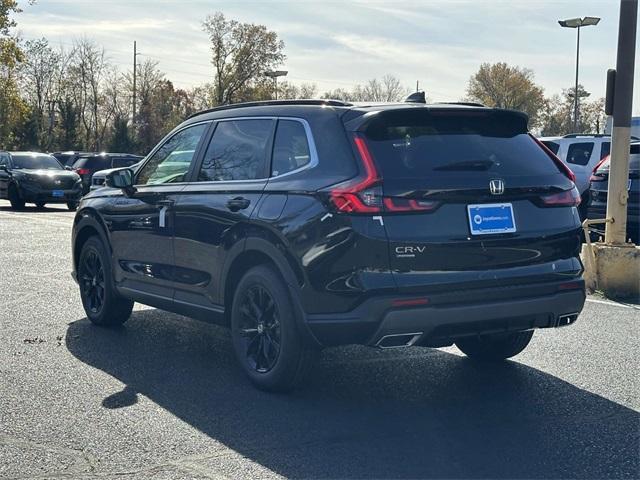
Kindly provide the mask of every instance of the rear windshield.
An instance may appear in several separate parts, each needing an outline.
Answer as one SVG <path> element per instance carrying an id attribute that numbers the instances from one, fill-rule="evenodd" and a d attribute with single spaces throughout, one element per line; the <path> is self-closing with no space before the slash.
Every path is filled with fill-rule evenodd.
<path id="1" fill-rule="evenodd" d="M 371 152 L 385 179 L 427 177 L 431 178 L 441 175 L 459 172 L 487 172 L 491 174 L 516 176 L 546 175 L 558 173 L 558 168 L 550 157 L 535 142 L 527 133 L 526 118 L 506 112 L 457 112 L 445 111 L 438 113 L 395 111 L 393 115 L 387 115 L 373 120 L 365 131 Z"/>
<path id="2" fill-rule="evenodd" d="M 53 156 L 44 154 L 37 154 L 33 155 L 29 154 L 12 154 L 11 158 L 12 158 L 14 168 L 21 169 L 35 169 L 58 170 L 62 169 L 61 164 Z"/>
<path id="3" fill-rule="evenodd" d="M 632 144 L 630 149 L 629 170 L 640 170 L 640 144 Z M 602 164 L 597 170 L 608 170 L 610 167 L 610 157 L 608 157 Z"/>

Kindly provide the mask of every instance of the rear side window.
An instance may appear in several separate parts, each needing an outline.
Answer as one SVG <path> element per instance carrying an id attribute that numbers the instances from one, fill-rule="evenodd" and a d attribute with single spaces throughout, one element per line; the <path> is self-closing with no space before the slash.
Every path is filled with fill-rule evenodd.
<path id="1" fill-rule="evenodd" d="M 206 152 L 198 176 L 198 181 L 222 181 L 258 179 L 266 177 L 268 153 L 275 121 L 270 119 L 246 119 L 246 120 L 219 121 Z"/>
<path id="2" fill-rule="evenodd" d="M 579 143 L 574 143 L 569 146 L 567 153 L 566 161 L 570 164 L 581 165 L 588 165 L 594 146 L 594 142 L 581 142 Z"/>
<path id="3" fill-rule="evenodd" d="M 114 168 L 127 167 L 132 165 L 135 163 L 137 163 L 138 159 L 132 158 L 120 157 L 116 157 L 112 159 L 112 167 Z"/>
<path id="4" fill-rule="evenodd" d="M 542 143 L 550 149 L 553 153 L 557 155 L 560 146 L 558 143 L 551 141 L 542 141 Z"/>
<path id="5" fill-rule="evenodd" d="M 610 142 L 603 142 L 601 145 L 600 156 L 599 158 L 601 159 L 609 155 L 610 151 Z"/>
<path id="6" fill-rule="evenodd" d="M 367 142 L 384 179 L 404 179 L 427 178 L 434 179 L 440 176 L 452 176 L 463 172 L 468 175 L 474 172 L 486 172 L 490 174 L 519 176 L 544 175 L 558 172 L 558 168 L 550 157 L 527 134 L 526 120 L 513 114 L 494 114 L 487 112 L 458 112 L 446 111 L 441 114 L 434 112 L 430 114 L 420 112 L 397 112 L 392 116 L 375 119 L 366 130 Z"/>
<path id="7" fill-rule="evenodd" d="M 85 168 L 93 170 L 99 170 L 111 168 L 110 162 L 108 157 L 96 156 L 94 157 L 83 157 L 79 159 L 73 164 L 73 168 Z"/>
<path id="8" fill-rule="evenodd" d="M 294 120 L 280 120 L 278 123 L 274 141 L 271 176 L 276 176 L 284 174 L 298 169 L 310 163 L 310 151 L 305 129 L 302 123 Z"/>

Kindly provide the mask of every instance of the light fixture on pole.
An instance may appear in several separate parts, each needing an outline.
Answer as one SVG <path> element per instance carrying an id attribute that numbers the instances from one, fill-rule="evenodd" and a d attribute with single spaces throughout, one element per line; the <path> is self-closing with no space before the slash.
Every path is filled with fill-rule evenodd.
<path id="1" fill-rule="evenodd" d="M 288 71 L 284 71 L 278 70 L 276 71 L 268 71 L 264 72 L 264 75 L 268 77 L 273 78 L 274 82 L 275 96 L 275 100 L 277 100 L 278 96 L 277 78 L 281 76 L 286 76 L 288 73 Z"/>
<path id="2" fill-rule="evenodd" d="M 598 17 L 586 17 L 582 18 L 575 18 L 564 20 L 559 20 L 558 22 L 561 27 L 570 28 L 576 28 L 577 30 L 576 68 L 575 79 L 574 102 L 574 132 L 577 132 L 578 124 L 578 82 L 579 60 L 580 36 L 580 28 L 586 26 L 594 26 L 598 24 L 601 19 Z"/>

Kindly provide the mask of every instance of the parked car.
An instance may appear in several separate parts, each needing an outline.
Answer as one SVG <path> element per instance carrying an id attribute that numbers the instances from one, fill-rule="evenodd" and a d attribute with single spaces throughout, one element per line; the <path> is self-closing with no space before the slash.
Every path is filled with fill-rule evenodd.
<path id="1" fill-rule="evenodd" d="M 562 137 L 546 137 L 539 139 L 562 160 L 572 170 L 576 177 L 576 185 L 581 196 L 582 200 L 579 210 L 582 219 L 586 218 L 586 210 L 588 202 L 589 178 L 594 168 L 599 161 L 610 153 L 611 137 L 607 135 L 597 134 L 570 134 Z"/>
<path id="2" fill-rule="evenodd" d="M 55 157 L 63 166 L 67 166 L 71 167 L 79 157 L 83 156 L 94 155 L 98 154 L 95 152 L 69 151 L 63 152 L 54 152 L 50 154 Z"/>
<path id="3" fill-rule="evenodd" d="M 134 301 L 230 327 L 236 357 L 250 381 L 264 390 L 289 390 L 303 378 L 318 348 L 358 343 L 383 348 L 412 346 L 437 347 L 455 344 L 470 357 L 479 360 L 501 360 L 518 354 L 529 344 L 534 329 L 569 325 L 576 320 L 586 301 L 580 251 L 579 196 L 569 169 L 528 133 L 527 116 L 519 112 L 455 104 L 400 103 L 365 106 L 336 101 L 292 100 L 225 106 L 197 113 L 169 133 L 147 157 L 136 172 L 129 168 L 114 170 L 107 177 L 107 186 L 83 197 L 72 234 L 74 272 L 87 318 L 99 326 L 121 325 L 129 318 Z M 166 163 L 174 163 L 178 151 L 181 169 L 171 164 L 171 175 L 162 174 Z"/>
<path id="4" fill-rule="evenodd" d="M 627 208 L 627 236 L 636 244 L 640 244 L 640 142 L 630 144 L 629 178 L 627 186 L 629 194 Z M 606 209 L 608 193 L 608 182 L 610 166 L 610 156 L 607 156 L 595 169 L 590 178 L 590 198 L 588 208 L 588 218 L 593 219 L 597 219 L 606 218 Z"/>
<path id="5" fill-rule="evenodd" d="M 34 203 L 38 208 L 42 208 L 48 203 L 66 203 L 69 210 L 75 210 L 82 193 L 80 177 L 76 173 L 66 170 L 52 155 L 34 152 L 0 152 L 0 199 L 8 199 L 13 209 L 22 209 L 26 203 Z"/>
<path id="6" fill-rule="evenodd" d="M 98 171 L 113 168 L 128 167 L 138 162 L 144 157 L 137 155 L 122 153 L 101 153 L 98 154 L 79 157 L 73 164 L 73 168 L 80 176 L 82 180 L 83 192 L 85 194 L 89 192 L 91 184 L 91 180 L 94 173 Z"/>
<path id="7" fill-rule="evenodd" d="M 115 169 L 108 169 L 106 170 L 102 170 L 95 172 L 92 176 L 90 189 L 91 191 L 103 187 L 104 185 L 107 174 L 108 174 Z M 135 171 L 143 162 L 138 162 L 138 163 L 131 165 L 130 168 Z"/>

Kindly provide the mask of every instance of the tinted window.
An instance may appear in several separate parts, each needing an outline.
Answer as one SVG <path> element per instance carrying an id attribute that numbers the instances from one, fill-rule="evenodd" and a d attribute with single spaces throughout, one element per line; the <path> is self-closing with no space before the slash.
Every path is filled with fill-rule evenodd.
<path id="1" fill-rule="evenodd" d="M 526 123 L 509 115 L 494 115 L 474 112 L 462 113 L 448 111 L 441 115 L 417 112 L 410 115 L 396 115 L 390 119 L 379 118 L 367 130 L 367 144 L 385 179 L 434 178 L 440 175 L 450 175 L 459 172 L 487 172 L 498 175 L 546 175 L 558 172 L 558 168 L 551 159 L 526 132 Z"/>
<path id="2" fill-rule="evenodd" d="M 560 146 L 558 143 L 551 141 L 542 141 L 542 143 L 546 146 L 555 154 L 557 154 Z"/>
<path id="3" fill-rule="evenodd" d="M 297 121 L 289 120 L 280 120 L 278 123 L 274 141 L 272 161 L 272 176 L 281 175 L 307 165 L 311 161 L 309 145 L 303 124 Z"/>
<path id="4" fill-rule="evenodd" d="M 199 124 L 182 130 L 174 135 L 159 148 L 140 171 L 137 180 L 137 184 L 149 184 L 176 183 L 185 181 L 185 174 L 189 171 L 190 165 L 195 155 L 196 150 L 200 140 L 208 127 L 208 124 Z"/>
<path id="5" fill-rule="evenodd" d="M 220 122 L 217 126 L 204 158 L 198 177 L 198 181 L 215 181 L 244 180 L 262 178 L 266 176 L 266 166 L 268 155 L 268 149 L 273 129 L 274 120 L 258 119 L 254 120 L 237 120 Z"/>
<path id="6" fill-rule="evenodd" d="M 73 163 L 73 169 L 83 168 L 93 170 L 99 170 L 111 168 L 111 165 L 109 157 L 103 156 L 94 156 L 90 157 L 82 157 Z"/>
<path id="7" fill-rule="evenodd" d="M 139 160 L 138 158 L 116 157 L 112 159 L 112 167 L 114 168 L 127 167 L 132 165 L 138 162 Z"/>
<path id="8" fill-rule="evenodd" d="M 8 156 L 3 154 L 0 154 L 0 165 L 8 165 Z"/>
<path id="9" fill-rule="evenodd" d="M 18 169 L 37 169 L 58 170 L 63 169 L 61 165 L 52 155 L 36 154 L 12 154 L 13 166 Z"/>
<path id="10" fill-rule="evenodd" d="M 609 155 L 610 151 L 610 142 L 603 142 L 601 145 L 600 156 L 599 158 L 601 159 Z"/>
<path id="11" fill-rule="evenodd" d="M 571 164 L 582 165 L 588 165 L 594 146 L 594 142 L 583 142 L 581 143 L 574 143 L 569 146 L 566 159 L 567 163 Z"/>

